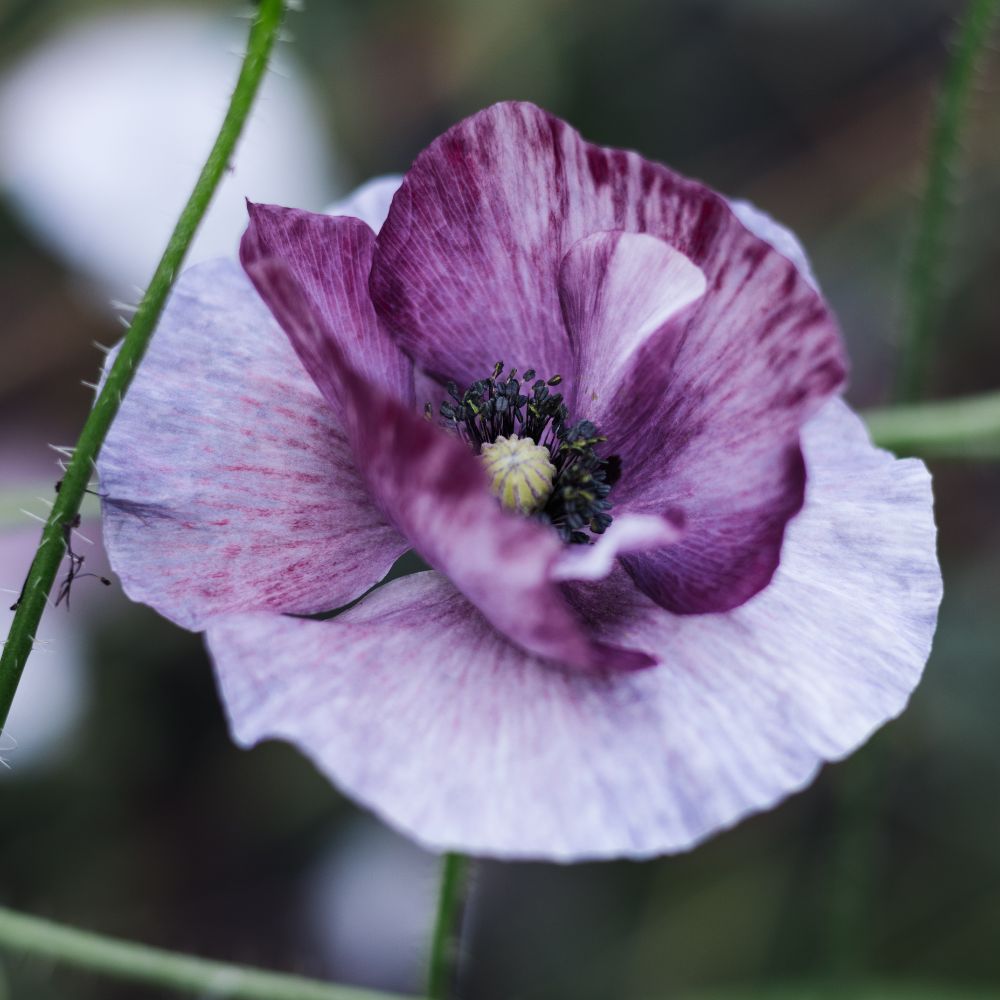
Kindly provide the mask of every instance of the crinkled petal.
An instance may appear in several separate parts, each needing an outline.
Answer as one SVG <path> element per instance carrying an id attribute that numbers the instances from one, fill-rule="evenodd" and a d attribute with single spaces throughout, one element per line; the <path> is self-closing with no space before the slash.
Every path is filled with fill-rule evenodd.
<path id="1" fill-rule="evenodd" d="M 801 425 L 844 383 L 845 362 L 838 331 L 823 301 L 790 261 L 741 223 L 721 196 L 633 153 L 591 146 L 564 122 L 527 103 L 498 104 L 456 125 L 425 150 L 405 177 L 376 242 L 371 277 L 372 300 L 388 328 L 423 370 L 461 382 L 481 377 L 497 359 L 543 372 L 599 371 L 601 363 L 588 359 L 589 341 L 569 336 L 559 300 L 559 271 L 565 255 L 580 240 L 602 232 L 647 233 L 667 243 L 702 272 L 708 287 L 669 337 L 669 350 L 658 356 L 648 338 L 612 399 L 603 399 L 584 383 L 573 387 L 579 418 L 594 404 L 611 452 L 622 456 L 622 475 L 614 496 L 617 511 L 656 514 L 680 505 L 687 524 L 682 544 L 628 560 L 637 584 L 664 606 L 678 612 L 718 611 L 736 607 L 767 584 L 777 566 L 786 522 L 801 508 L 805 480 L 798 440 Z M 596 350 L 603 351 L 608 337 L 596 336 Z"/>
<path id="2" fill-rule="evenodd" d="M 339 391 L 337 372 L 341 356 L 371 384 L 411 405 L 413 397 L 412 365 L 391 337 L 384 332 L 376 317 L 367 289 L 375 234 L 361 219 L 344 216 L 335 217 L 271 205 L 250 205 L 250 223 L 241 243 L 240 260 L 263 298 L 280 319 L 279 310 L 289 304 L 278 300 L 280 286 L 269 279 L 278 270 L 294 279 L 295 294 L 303 298 L 296 308 L 311 314 L 312 323 L 283 324 L 301 361 L 332 406 L 341 410 L 346 404 Z"/>
<path id="3" fill-rule="evenodd" d="M 941 591 L 928 474 L 919 461 L 898 462 L 870 445 L 861 422 L 837 401 L 806 426 L 804 441 L 811 474 L 807 506 L 789 528 L 786 557 L 771 586 L 732 614 L 671 616 L 632 589 L 625 574 L 580 593 L 608 637 L 635 639 L 659 656 L 662 665 L 642 673 L 572 673 L 547 667 L 506 643 L 439 575 L 422 574 L 391 583 L 333 622 L 306 622 L 265 615 L 238 616 L 215 623 L 207 636 L 235 738 L 246 746 L 273 736 L 296 743 L 346 792 L 430 847 L 499 856 L 573 860 L 622 856 L 640 857 L 684 849 L 806 785 L 823 761 L 843 757 L 903 708 L 929 653 Z"/>
<path id="4" fill-rule="evenodd" d="M 344 198 L 327 207 L 324 213 L 333 216 L 349 216 L 357 218 L 366 223 L 377 234 L 385 220 L 393 197 L 402 182 L 402 175 L 384 175 L 370 180 L 360 186 Z"/>
<path id="5" fill-rule="evenodd" d="M 212 616 L 245 610 L 312 613 L 342 606 L 376 583 L 408 546 L 371 503 L 340 426 L 293 352 L 285 337 L 235 261 L 214 261 L 191 268 L 182 275 L 101 452 L 98 469 L 103 500 L 105 542 L 113 566 L 131 598 L 146 603 L 185 628 L 198 629 Z"/>

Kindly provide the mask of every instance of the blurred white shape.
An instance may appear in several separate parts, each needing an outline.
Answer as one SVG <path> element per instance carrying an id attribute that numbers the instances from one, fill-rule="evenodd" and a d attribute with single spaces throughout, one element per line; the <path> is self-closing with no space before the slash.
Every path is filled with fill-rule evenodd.
<path id="1" fill-rule="evenodd" d="M 436 895 L 439 860 L 368 816 L 361 816 L 342 831 L 335 842 L 307 876 L 304 904 L 308 935 L 324 956 L 331 976 L 362 986 L 419 993 L 424 969 L 425 953 L 430 938 Z"/>
<path id="2" fill-rule="evenodd" d="M 378 234 L 387 216 L 393 197 L 404 179 L 399 175 L 383 175 L 369 180 L 344 197 L 324 209 L 326 214 L 337 216 L 344 215 L 359 218 Z"/>
<path id="3" fill-rule="evenodd" d="M 0 182 L 31 226 L 77 270 L 97 280 L 110 294 L 132 302 L 149 278 L 221 124 L 239 69 L 248 22 L 183 8 L 108 13 L 66 27 L 33 51 L 0 82 Z M 246 221 L 244 197 L 319 210 L 336 191 L 322 117 L 286 49 L 279 47 L 233 160 L 233 170 L 223 180 L 187 261 L 234 255 Z"/>

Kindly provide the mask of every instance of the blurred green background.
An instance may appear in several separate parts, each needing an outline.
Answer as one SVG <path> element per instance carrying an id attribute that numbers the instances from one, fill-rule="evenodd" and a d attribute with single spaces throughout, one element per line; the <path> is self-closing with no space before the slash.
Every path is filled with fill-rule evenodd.
<path id="1" fill-rule="evenodd" d="M 860 407 L 886 402 L 897 361 L 901 280 L 916 207 L 933 96 L 961 4 L 939 0 L 627 0 L 623 1 L 311 0 L 291 19 L 280 72 L 312 95 L 310 118 L 294 127 L 278 103 L 263 104 L 264 138 L 254 155 L 282 156 L 273 190 L 298 190 L 314 209 L 372 174 L 403 171 L 422 146 L 455 120 L 497 99 L 528 98 L 570 120 L 591 140 L 638 149 L 733 196 L 747 197 L 798 232 L 844 328 L 854 366 L 849 399 Z M 1000 470 L 995 465 L 933 462 L 946 594 L 934 654 L 909 710 L 846 763 L 826 768 L 811 789 L 688 854 L 649 862 L 567 866 L 481 864 L 469 913 L 461 996 L 486 1000 L 765 996 L 781 985 L 795 998 L 830 983 L 851 997 L 875 981 L 914 996 L 1000 996 Z M 273 743 L 245 753 L 230 744 L 202 643 L 92 580 L 82 580 L 71 612 L 49 612 L 51 641 L 27 667 L 31 682 L 0 752 L 11 768 L 0 773 L 0 903 L 55 919 L 203 955 L 389 988 L 417 990 L 434 885 L 435 860 L 391 834 L 339 796 L 291 748 Z M 129 276 L 102 261 L 99 243 L 125 250 L 145 215 L 122 202 L 128 185 L 155 214 L 162 181 L 133 160 L 146 97 L 136 84 L 119 86 L 132 103 L 102 108 L 120 128 L 88 131 L 85 107 L 91 75 L 112 73 L 124 55 L 93 40 L 126 19 L 142 38 L 146 14 L 193 19 L 195 36 L 214 38 L 210 24 L 238 39 L 246 26 L 231 3 L 168 6 L 84 0 L 1 0 L 0 94 L 53 39 L 98 24 L 83 57 L 49 59 L 51 86 L 33 83 L 40 109 L 26 122 L 17 92 L 0 122 L 0 585 L 18 589 L 37 529 L 19 507 L 39 513 L 59 472 L 47 444 L 72 442 L 85 414 L 100 358 L 91 341 L 113 344 L 120 329 L 111 297 Z M 993 52 L 975 91 L 965 146 L 956 228 L 942 271 L 948 293 L 930 395 L 942 397 L 1000 387 L 1000 58 Z M 0 953 L 0 998 L 154 998 L 164 994 Z M 167 51 L 176 72 L 147 81 L 175 115 L 179 137 L 196 114 L 184 52 Z M 208 143 L 172 163 L 180 139 L 155 155 L 183 189 Z M 10 167 L 37 139 L 61 172 L 43 183 L 36 168 Z M 59 227 L 75 206 L 93 212 L 73 241 Z M 81 183 L 81 140 L 100 168 Z M 82 140 L 58 119 L 73 100 Z M 151 45 L 172 40 L 153 19 L 146 34 Z M 227 50 L 223 71 L 234 80 L 239 60 Z M 60 196 L 69 207 L 39 218 Z"/>

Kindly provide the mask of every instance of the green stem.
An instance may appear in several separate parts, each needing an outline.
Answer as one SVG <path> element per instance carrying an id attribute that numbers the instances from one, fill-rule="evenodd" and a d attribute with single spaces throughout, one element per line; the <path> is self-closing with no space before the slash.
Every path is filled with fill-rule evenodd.
<path id="1" fill-rule="evenodd" d="M 1000 5 L 1000 0 L 971 0 L 960 27 L 957 47 L 949 65 L 943 85 L 932 130 L 926 182 L 915 239 L 906 279 L 904 330 L 901 364 L 895 395 L 899 401 L 907 402 L 919 398 L 923 393 L 933 339 L 938 327 L 941 284 L 939 274 L 942 247 L 952 213 L 954 174 L 969 95 L 979 60 L 986 46 L 992 21 Z"/>
<path id="2" fill-rule="evenodd" d="M 37 628 L 66 550 L 66 541 L 94 469 L 95 460 L 135 371 L 144 354 L 194 234 L 229 163 L 232 154 L 264 74 L 283 19 L 284 0 L 261 0 L 249 34 L 248 48 L 224 121 L 191 195 L 177 223 L 96 402 L 85 423 L 59 489 L 33 561 L 0 660 L 0 729 L 4 725 L 23 670 L 32 647 Z"/>
<path id="3" fill-rule="evenodd" d="M 900 369 L 895 390 L 896 401 L 911 402 L 923 396 L 933 340 L 939 326 L 941 256 L 953 206 L 953 175 L 960 148 L 960 136 L 975 72 L 1000 0 L 970 0 L 960 28 L 957 47 L 948 65 L 932 129 L 926 183 L 904 290 L 905 311 Z M 889 746 L 881 743 L 846 768 L 837 787 L 839 818 L 831 851 L 830 922 L 828 933 L 831 971 L 850 995 L 870 964 L 870 918 L 878 899 L 877 887 L 880 814 L 879 788 L 886 783 L 889 767 Z M 869 428 L 876 443 L 896 451 L 917 451 L 925 455 L 968 457 L 970 449 L 980 448 L 983 455 L 998 443 L 989 430 L 996 398 L 908 407 L 867 414 Z"/>
<path id="4" fill-rule="evenodd" d="M 59 925 L 50 921 L 17 913 L 0 906 L 0 948 L 14 952 L 39 956 L 80 968 L 122 979 L 200 996 L 233 1000 L 405 1000 L 398 995 L 325 983 L 293 975 L 268 972 L 248 967 L 175 954 L 165 950 L 124 941 Z"/>
<path id="5" fill-rule="evenodd" d="M 427 984 L 427 996 L 433 1000 L 447 1000 L 453 986 L 458 963 L 463 912 L 469 877 L 470 861 L 465 855 L 449 853 L 442 857 L 439 896 L 428 961 Z"/>
<path id="6" fill-rule="evenodd" d="M 933 458 L 1000 460 L 1000 391 L 989 394 L 952 400 L 873 410 L 863 414 L 875 442 L 893 451 Z"/>

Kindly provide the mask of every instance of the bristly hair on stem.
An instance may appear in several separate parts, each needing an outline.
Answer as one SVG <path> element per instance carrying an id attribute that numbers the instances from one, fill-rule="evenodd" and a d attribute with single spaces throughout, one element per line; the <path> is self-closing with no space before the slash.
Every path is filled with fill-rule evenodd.
<path id="1" fill-rule="evenodd" d="M 124 338 L 122 345 L 74 448 L 27 577 L 0 660 L 0 729 L 4 725 L 23 670 L 32 648 L 38 625 L 66 551 L 66 532 L 78 514 L 99 451 L 153 333 L 196 230 L 227 167 L 262 80 L 285 14 L 284 0 L 261 0 L 250 30 L 247 50 L 230 103 L 217 137 Z"/>
<path id="2" fill-rule="evenodd" d="M 960 139 L 971 91 L 993 22 L 1000 7 L 1000 0 L 971 0 L 959 27 L 956 47 L 944 79 L 932 128 L 925 186 L 905 282 L 903 338 L 895 398 L 901 402 L 913 402 L 923 394 L 934 340 L 939 326 L 942 289 L 942 256 L 953 211 L 955 174 L 960 152 Z"/>

